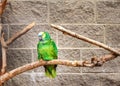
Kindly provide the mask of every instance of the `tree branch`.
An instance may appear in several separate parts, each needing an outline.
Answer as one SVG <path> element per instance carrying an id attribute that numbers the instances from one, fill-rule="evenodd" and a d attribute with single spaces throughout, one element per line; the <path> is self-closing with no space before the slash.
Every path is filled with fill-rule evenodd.
<path id="1" fill-rule="evenodd" d="M 79 39 L 87 42 L 92 44 L 103 48 L 113 53 L 115 53 L 115 54 L 120 56 L 120 52 L 116 51 L 115 49 L 111 48 L 108 46 L 104 44 L 89 38 L 83 36 L 71 31 L 64 28 L 62 26 L 51 24 L 51 26 L 58 30 L 63 32 L 71 36 Z"/>
<path id="2" fill-rule="evenodd" d="M 13 35 L 10 39 L 9 38 L 7 42 L 5 42 L 4 37 L 4 33 L 2 31 L 2 26 L 0 26 L 0 32 L 2 33 L 0 39 L 2 47 L 2 66 L 0 74 L 0 83 L 1 82 L 1 76 L 4 75 L 2 76 L 6 75 L 5 71 L 6 73 L 6 65 L 7 67 L 6 59 L 7 45 L 11 44 L 11 43 L 21 36 L 23 35 L 31 29 L 32 29 L 32 27 L 36 24 L 34 22 L 30 24 L 22 30 Z M 4 83 L 1 83 L 0 84 L 0 86 L 3 86 Z"/>
<path id="3" fill-rule="evenodd" d="M 18 38 L 27 32 L 31 29 L 32 29 L 32 28 L 35 24 L 35 22 L 34 22 L 30 24 L 23 29 L 24 30 L 19 31 L 16 33 L 9 39 L 8 40 L 6 43 L 8 46 L 10 44 Z"/>
<path id="4" fill-rule="evenodd" d="M 7 52 L 6 46 L 7 46 L 5 41 L 4 38 L 4 33 L 2 33 L 1 41 L 2 49 L 2 62 L 1 75 L 5 73 L 6 71 L 6 65 L 7 67 L 6 58 L 6 50 Z"/>
<path id="5" fill-rule="evenodd" d="M 90 60 L 92 61 L 75 61 L 61 60 L 57 59 L 57 60 L 48 61 L 44 61 L 42 60 L 30 63 L 22 66 L 10 71 L 11 72 L 6 73 L 0 77 L 0 84 L 1 84 L 17 75 L 27 71 L 41 66 L 48 65 L 53 65 L 57 64 L 58 65 L 63 65 L 77 67 L 89 67 L 102 66 L 103 64 L 104 63 L 117 57 L 117 56 L 113 54 L 108 54 L 110 55 L 106 55 L 99 58 L 95 58 L 95 57 Z"/>
<path id="6" fill-rule="evenodd" d="M 1 0 L 0 5 L 0 17 L 2 15 L 6 5 L 7 1 L 8 0 Z"/>

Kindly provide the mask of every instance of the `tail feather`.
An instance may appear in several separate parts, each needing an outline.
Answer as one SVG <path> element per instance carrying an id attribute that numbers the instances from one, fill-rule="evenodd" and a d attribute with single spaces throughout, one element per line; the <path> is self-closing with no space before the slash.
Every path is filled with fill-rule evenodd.
<path id="1" fill-rule="evenodd" d="M 50 78 L 55 78 L 57 74 L 56 73 L 56 66 L 54 65 L 47 65 L 49 66 L 44 66 L 45 68 L 45 75 Z"/>

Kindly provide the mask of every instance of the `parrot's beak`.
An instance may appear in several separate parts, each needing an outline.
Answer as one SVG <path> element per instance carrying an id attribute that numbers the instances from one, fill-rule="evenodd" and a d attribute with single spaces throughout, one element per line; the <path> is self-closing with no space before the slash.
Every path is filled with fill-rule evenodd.
<path id="1" fill-rule="evenodd" d="M 40 41 L 42 41 L 42 37 L 40 35 L 39 40 Z"/>

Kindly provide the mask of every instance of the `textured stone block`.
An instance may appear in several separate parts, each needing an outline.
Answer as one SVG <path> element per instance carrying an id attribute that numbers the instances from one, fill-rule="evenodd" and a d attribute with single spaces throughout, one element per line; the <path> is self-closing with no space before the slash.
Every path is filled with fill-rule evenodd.
<path id="1" fill-rule="evenodd" d="M 9 80 L 3 84 L 5 85 L 3 86 L 11 86 L 11 79 Z"/>
<path id="2" fill-rule="evenodd" d="M 47 10 L 47 4 L 46 0 L 41 0 L 37 1 L 13 1 L 9 2 L 9 3 L 6 8 L 6 10 L 3 15 L 2 20 L 3 23 L 18 23 L 16 24 L 21 23 L 27 23 L 35 21 L 35 22 L 40 23 L 47 23 L 48 19 L 47 21 L 47 13 L 48 15 Z"/>
<path id="3" fill-rule="evenodd" d="M 93 23 L 94 21 L 94 3 L 92 1 L 84 0 L 83 1 L 79 0 L 49 0 L 50 6 L 50 22 L 53 23 Z"/>
<path id="4" fill-rule="evenodd" d="M 38 85 L 43 86 L 48 86 L 46 85 L 53 86 L 100 86 L 100 82 L 99 78 L 97 74 L 81 74 L 83 75 L 79 74 L 66 74 L 62 75 L 64 74 L 59 74 L 55 79 L 51 79 L 44 76 L 40 74 L 36 74 L 35 77 L 36 82 L 36 86 L 40 86 Z"/>
<path id="5" fill-rule="evenodd" d="M 78 49 L 59 49 L 59 54 L 58 55 L 59 59 L 68 60 L 72 61 L 76 61 L 79 60 L 80 62 L 80 50 Z M 80 73 L 81 71 L 79 67 L 72 67 L 61 65 L 60 64 L 57 68 L 58 73 Z"/>
<path id="6" fill-rule="evenodd" d="M 34 78 L 35 76 L 35 86 L 53 86 L 52 83 L 51 79 L 52 81 L 52 79 L 45 76 L 46 75 L 40 74 L 35 74 Z M 54 80 L 54 79 L 53 78 L 53 80 Z"/>
<path id="7" fill-rule="evenodd" d="M 75 60 L 80 60 L 80 50 L 78 49 L 59 49 L 58 55 L 59 59 L 70 60 L 74 61 Z"/>
<path id="8" fill-rule="evenodd" d="M 33 81 L 31 76 L 26 74 L 21 74 L 17 76 L 11 79 L 12 80 L 8 82 L 10 83 L 5 84 L 5 86 L 35 86 L 34 83 L 35 85 L 34 81 Z"/>
<path id="9" fill-rule="evenodd" d="M 9 26 L 7 25 L 2 24 L 2 28 L 4 33 L 5 42 L 8 38 L 8 32 L 9 34 L 8 30 Z"/>
<path id="10" fill-rule="evenodd" d="M 54 79 L 52 80 L 53 86 L 100 86 L 100 81 L 96 74 L 81 74 L 83 75 L 77 74 L 63 74 L 65 75 L 61 74 L 59 75 Z"/>
<path id="11" fill-rule="evenodd" d="M 117 1 L 112 2 L 114 1 L 98 1 L 97 4 L 97 22 L 100 23 L 104 23 L 109 24 L 107 23 L 114 24 L 112 23 L 116 24 L 115 23 L 119 24 L 120 22 L 120 16 L 119 18 L 120 14 L 120 4 L 119 0 Z"/>
<path id="12" fill-rule="evenodd" d="M 33 27 L 33 29 L 26 33 L 26 34 L 19 38 L 10 45 L 10 47 L 15 48 L 36 48 L 37 47 L 38 39 L 38 33 L 42 31 L 45 31 L 50 33 L 52 39 L 56 40 L 56 30 L 51 29 L 48 25 L 35 25 L 37 26 Z M 10 28 L 10 37 L 12 37 L 12 35 L 21 30 L 21 29 L 25 27 L 24 25 L 11 25 Z"/>
<path id="13" fill-rule="evenodd" d="M 104 56 L 104 55 L 108 54 L 108 52 L 104 50 L 100 49 L 83 49 L 85 50 L 81 50 L 82 56 L 82 60 L 89 60 L 94 57 L 98 57 L 99 59 L 100 56 Z M 90 68 L 86 67 L 88 68 L 82 68 L 82 72 L 91 72 L 89 73 L 94 72 L 92 73 L 99 72 L 104 72 L 103 67 L 98 67 Z M 109 64 L 109 63 L 108 62 L 108 64 Z M 108 65 L 108 67 L 109 67 L 109 66 Z"/>
<path id="14" fill-rule="evenodd" d="M 102 68 L 104 73 L 105 72 L 108 73 L 106 72 L 111 73 L 116 73 L 120 72 L 120 58 L 119 60 L 120 57 L 118 57 L 104 64 Z"/>
<path id="15" fill-rule="evenodd" d="M 118 25 L 119 26 L 115 25 L 109 25 L 107 26 L 108 25 L 105 26 L 106 30 L 105 33 L 106 31 L 106 37 L 105 35 L 106 39 L 106 44 L 112 47 L 118 48 L 119 46 L 120 48 L 120 26 Z"/>
<path id="16" fill-rule="evenodd" d="M 22 49 L 16 50 L 18 49 L 15 50 L 9 49 L 7 55 L 7 69 L 8 71 L 18 67 L 26 64 L 32 62 L 32 57 L 31 50 L 26 49 Z"/>
<path id="17" fill-rule="evenodd" d="M 101 86 L 120 86 L 120 76 L 119 78 L 120 74 L 116 73 L 113 74 L 101 74 L 100 78 L 101 84 Z"/>
<path id="18" fill-rule="evenodd" d="M 62 26 L 66 28 L 66 29 L 70 30 L 79 34 L 95 40 L 97 41 L 104 42 L 104 27 L 100 25 L 96 26 L 97 25 L 73 25 L 75 26 L 71 25 L 64 25 Z M 67 35 L 60 32 L 59 31 L 58 38 L 58 46 L 61 47 L 70 47 L 74 48 L 87 47 L 96 47 L 92 45 L 82 41 L 73 37 Z"/>

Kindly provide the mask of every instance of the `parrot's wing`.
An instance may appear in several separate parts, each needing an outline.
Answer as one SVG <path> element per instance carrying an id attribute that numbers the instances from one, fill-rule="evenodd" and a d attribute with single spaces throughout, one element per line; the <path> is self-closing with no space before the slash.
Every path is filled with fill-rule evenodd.
<path id="1" fill-rule="evenodd" d="M 51 42 L 51 48 L 50 46 L 51 50 L 51 53 L 54 58 L 52 59 L 57 59 L 58 54 L 58 50 L 56 45 L 54 41 L 52 39 Z"/>
<path id="2" fill-rule="evenodd" d="M 37 48 L 38 58 L 40 61 L 41 57 L 39 46 L 39 43 L 37 44 Z"/>

